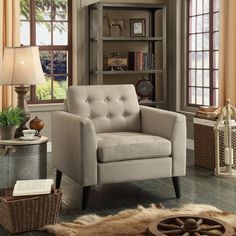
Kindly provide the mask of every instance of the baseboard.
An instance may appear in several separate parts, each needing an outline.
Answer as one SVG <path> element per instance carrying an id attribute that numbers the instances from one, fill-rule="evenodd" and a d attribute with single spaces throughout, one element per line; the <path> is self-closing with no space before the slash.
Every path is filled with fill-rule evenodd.
<path id="1" fill-rule="evenodd" d="M 191 139 L 187 139 L 187 149 L 192 150 L 194 150 L 194 140 Z M 50 152 L 52 151 L 52 144 L 53 143 L 49 142 L 47 144 L 47 152 L 51 153 Z"/>
<path id="2" fill-rule="evenodd" d="M 48 153 L 52 152 L 52 144 L 53 143 L 49 142 L 47 144 L 47 151 Z"/>
<path id="3" fill-rule="evenodd" d="M 187 149 L 192 150 L 194 150 L 194 140 L 191 139 L 187 139 Z"/>

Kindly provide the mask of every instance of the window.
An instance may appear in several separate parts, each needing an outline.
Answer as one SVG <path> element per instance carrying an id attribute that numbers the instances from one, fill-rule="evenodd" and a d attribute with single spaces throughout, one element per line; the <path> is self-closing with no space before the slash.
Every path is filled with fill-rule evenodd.
<path id="1" fill-rule="evenodd" d="M 72 5 L 72 0 L 20 0 L 21 14 L 21 44 L 26 45 L 39 45 L 41 64 L 46 77 L 46 84 L 41 85 L 31 86 L 29 103 L 49 103 L 62 102 L 65 97 L 67 86 L 71 85 L 72 79 Z"/>
<path id="2" fill-rule="evenodd" d="M 208 105 L 217 106 L 218 104 L 218 83 L 219 73 L 218 74 L 219 65 L 219 0 L 189 0 L 188 13 L 187 51 L 187 105 L 190 106 Z"/>

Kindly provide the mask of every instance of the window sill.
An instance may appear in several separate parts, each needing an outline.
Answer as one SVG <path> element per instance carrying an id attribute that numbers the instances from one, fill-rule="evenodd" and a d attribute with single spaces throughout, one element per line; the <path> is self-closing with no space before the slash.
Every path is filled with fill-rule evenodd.
<path id="1" fill-rule="evenodd" d="M 63 103 L 60 103 L 56 104 L 32 104 L 28 105 L 29 110 L 32 112 L 44 112 L 57 111 L 64 110 L 64 105 Z"/>

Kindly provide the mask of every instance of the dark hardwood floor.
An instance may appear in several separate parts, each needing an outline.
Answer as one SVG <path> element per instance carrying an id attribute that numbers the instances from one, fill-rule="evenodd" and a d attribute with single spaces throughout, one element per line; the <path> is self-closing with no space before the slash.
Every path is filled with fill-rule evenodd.
<path id="1" fill-rule="evenodd" d="M 63 194 L 61 212 L 60 211 L 59 221 L 71 221 L 82 215 L 86 214 L 95 213 L 99 215 L 105 215 L 114 214 L 122 210 L 130 208 L 134 208 L 139 204 L 147 207 L 151 203 L 161 203 L 167 207 L 178 207 L 185 203 L 203 203 L 213 205 L 223 210 L 230 211 L 236 213 L 236 178 L 223 178 L 215 177 L 212 172 L 203 168 L 197 167 L 194 166 L 194 155 L 193 151 L 188 151 L 187 160 L 187 173 L 185 177 L 181 177 L 181 185 L 182 195 L 180 199 L 176 200 L 171 178 L 165 179 L 150 180 L 128 183 L 113 184 L 98 186 L 93 189 L 88 207 L 86 211 L 80 210 L 81 198 L 80 187 L 74 182 L 63 175 L 62 182 L 62 186 Z M 19 236 L 45 236 L 50 234 L 35 231 L 29 233 L 19 234 Z M 48 178 L 55 178 L 55 172 L 50 163 L 50 155 L 49 153 L 48 174 Z M 0 236 L 10 235 L 7 231 L 0 227 Z"/>

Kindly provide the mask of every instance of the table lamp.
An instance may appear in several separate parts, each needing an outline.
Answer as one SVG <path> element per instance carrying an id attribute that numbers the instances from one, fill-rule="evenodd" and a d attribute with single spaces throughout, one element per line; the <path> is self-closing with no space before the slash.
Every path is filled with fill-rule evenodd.
<path id="1" fill-rule="evenodd" d="M 0 85 L 10 85 L 15 86 L 15 90 L 18 96 L 18 100 L 17 107 L 23 111 L 24 120 L 22 124 L 17 128 L 15 134 L 15 138 L 23 136 L 22 131 L 26 129 L 26 123 L 30 118 L 30 112 L 27 106 L 26 96 L 29 91 L 29 86 L 32 85 L 42 84 L 46 82 L 44 74 L 42 68 L 39 55 L 39 51 L 38 47 L 34 46 L 24 46 L 20 47 L 5 47 L 4 52 L 3 59 L 0 64 Z"/>

